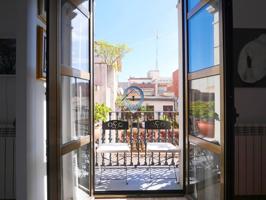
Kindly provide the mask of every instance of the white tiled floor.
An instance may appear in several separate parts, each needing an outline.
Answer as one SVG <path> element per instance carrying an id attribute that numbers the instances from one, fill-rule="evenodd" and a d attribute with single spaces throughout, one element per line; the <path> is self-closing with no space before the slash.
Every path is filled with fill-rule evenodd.
<path id="1" fill-rule="evenodd" d="M 100 173 L 99 169 L 96 167 L 96 191 L 130 191 L 134 190 L 138 191 L 138 190 L 142 191 L 149 190 L 176 190 L 181 189 L 181 185 L 176 181 L 180 179 L 178 176 L 179 172 L 178 168 L 173 168 L 173 166 L 169 168 L 168 167 L 158 168 L 152 168 L 151 175 L 152 179 L 150 179 L 150 170 L 146 167 L 138 167 L 136 168 L 132 167 L 128 169 L 128 184 L 126 184 L 125 175 L 125 168 L 115 169 L 107 169 L 103 171 L 102 178 L 106 180 L 99 181 Z M 176 170 L 177 179 L 176 179 L 174 170 Z M 111 179 L 121 179 L 119 180 L 109 180 Z"/>
<path id="2" fill-rule="evenodd" d="M 167 198 L 161 197 L 163 198 L 123 198 L 117 199 L 119 198 L 114 199 L 116 198 L 112 199 L 96 199 L 99 200 L 187 200 L 187 198 L 183 197 L 175 197 Z"/>

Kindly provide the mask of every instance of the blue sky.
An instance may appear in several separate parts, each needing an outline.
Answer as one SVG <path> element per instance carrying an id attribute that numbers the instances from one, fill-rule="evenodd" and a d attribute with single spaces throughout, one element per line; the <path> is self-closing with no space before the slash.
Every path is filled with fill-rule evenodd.
<path id="1" fill-rule="evenodd" d="M 159 36 L 158 43 L 158 65 L 162 76 L 167 77 L 172 77 L 172 72 L 178 68 L 178 33 L 177 12 L 176 5 L 178 0 L 95 0 L 95 40 L 105 40 L 112 43 L 125 43 L 133 50 L 123 58 L 123 70 L 119 75 L 119 81 L 126 81 L 129 76 L 145 76 L 147 71 L 155 68 L 156 48 L 156 33 L 157 31 Z"/>

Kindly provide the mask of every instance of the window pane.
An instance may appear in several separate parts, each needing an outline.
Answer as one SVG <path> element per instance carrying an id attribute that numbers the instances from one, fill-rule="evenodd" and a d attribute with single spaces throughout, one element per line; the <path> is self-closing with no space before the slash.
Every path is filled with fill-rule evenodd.
<path id="1" fill-rule="evenodd" d="M 77 150 L 67 154 L 62 157 L 62 166 L 63 190 L 62 192 L 63 200 L 67 200 L 71 199 L 76 200 L 84 200 L 89 199 L 89 182 L 90 178 L 89 176 L 90 166 L 89 145 L 86 145 Z"/>
<path id="2" fill-rule="evenodd" d="M 79 136 L 84 136 L 89 134 L 89 92 L 89 81 L 88 81 L 77 79 L 77 98 L 76 96 L 77 102 L 76 101 L 77 107 L 77 119 L 76 117 L 77 123 L 77 131 Z"/>
<path id="3" fill-rule="evenodd" d="M 75 103 L 75 91 L 76 93 L 75 84 L 75 80 L 74 78 L 66 77 L 62 77 L 62 92 L 61 96 L 62 100 L 61 104 L 62 108 L 61 112 L 62 124 L 62 143 L 65 143 L 71 141 L 71 140 L 76 138 L 76 134 L 75 115 L 75 111 L 76 107 L 74 101 Z"/>
<path id="4" fill-rule="evenodd" d="M 220 128 L 220 76 L 219 75 L 215 76 L 199 79 L 190 81 L 190 103 L 189 105 L 190 113 L 189 117 L 190 133 L 192 135 L 217 144 L 220 144 L 220 133 L 221 135 Z"/>
<path id="5" fill-rule="evenodd" d="M 188 0 L 188 11 L 191 11 L 200 1 L 201 0 Z"/>
<path id="6" fill-rule="evenodd" d="M 82 3 L 80 5 L 86 9 L 87 11 L 89 7 L 89 3 L 88 0 L 81 0 Z"/>
<path id="7" fill-rule="evenodd" d="M 196 199 L 213 200 L 219 200 L 221 195 L 220 190 L 220 186 L 221 182 L 220 177 L 220 155 L 214 153 L 198 146 L 196 144 L 190 143 L 190 158 L 189 173 L 190 179 L 189 177 L 190 182 L 188 190 L 192 192 L 192 196 Z"/>
<path id="8" fill-rule="evenodd" d="M 88 18 L 76 8 L 72 4 L 65 2 L 62 7 L 62 65 L 69 66 L 84 71 L 89 72 L 89 45 L 88 41 L 89 37 L 88 30 Z M 86 2 L 82 3 L 87 6 Z"/>
<path id="9" fill-rule="evenodd" d="M 220 63 L 220 58 L 219 51 L 220 47 L 219 40 L 219 10 L 217 1 L 213 1 L 205 6 L 188 21 L 189 43 L 189 72 L 192 72 L 217 65 Z"/>
<path id="10" fill-rule="evenodd" d="M 89 135 L 89 81 L 81 80 L 76 78 L 66 77 L 62 77 L 62 103 L 61 101 L 62 109 L 62 143 L 68 142 L 81 136 Z"/>

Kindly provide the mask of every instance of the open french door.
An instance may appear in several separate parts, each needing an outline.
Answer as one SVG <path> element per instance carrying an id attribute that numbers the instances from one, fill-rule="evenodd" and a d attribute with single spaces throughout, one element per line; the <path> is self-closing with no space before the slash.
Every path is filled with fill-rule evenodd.
<path id="1" fill-rule="evenodd" d="M 180 37 L 182 42 L 182 54 L 181 59 L 183 78 L 184 109 L 185 129 L 187 141 L 186 166 L 187 187 L 186 188 L 187 193 L 193 199 L 203 200 L 214 199 L 225 199 L 225 188 L 226 178 L 225 173 L 226 164 L 225 153 L 227 143 L 226 140 L 226 134 L 230 128 L 228 123 L 229 117 L 229 113 L 233 114 L 229 107 L 229 89 L 229 84 L 224 80 L 229 73 L 226 69 L 225 48 L 226 44 L 225 39 L 225 2 L 227 1 L 219 0 L 181 0 L 179 4 L 180 19 L 180 30 L 182 33 Z"/>
<path id="2" fill-rule="evenodd" d="M 48 199 L 53 200 L 64 200 L 68 199 L 77 200 L 90 199 L 93 195 L 93 138 L 91 125 L 93 120 L 92 107 L 93 103 L 92 94 L 92 82 L 91 78 L 93 58 L 93 4 L 92 0 L 50 0 L 48 4 L 48 63 L 47 90 L 48 114 L 47 118 L 48 126 L 48 145 Z"/>

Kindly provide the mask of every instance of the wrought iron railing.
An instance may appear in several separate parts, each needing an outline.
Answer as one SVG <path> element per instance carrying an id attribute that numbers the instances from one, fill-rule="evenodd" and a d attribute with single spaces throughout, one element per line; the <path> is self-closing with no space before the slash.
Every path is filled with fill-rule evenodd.
<path id="1" fill-rule="evenodd" d="M 178 112 L 171 111 L 157 112 L 150 111 L 142 112 L 137 112 L 133 113 L 124 111 L 120 112 L 110 112 L 109 115 L 108 120 L 116 120 L 127 121 L 129 125 L 128 129 L 123 130 L 119 129 L 115 130 L 104 130 L 100 125 L 95 133 L 96 143 L 100 144 L 109 143 L 119 143 L 117 142 L 127 143 L 130 145 L 131 151 L 126 155 L 120 155 L 117 153 L 109 153 L 109 155 L 101 156 L 96 155 L 96 166 L 100 165 L 117 166 L 140 166 L 148 164 L 148 157 L 146 149 L 148 142 L 168 142 L 177 145 L 179 144 L 178 117 Z M 152 165 L 174 165 L 178 163 L 179 158 L 172 156 L 171 161 L 166 160 L 163 162 L 160 161 L 167 157 L 166 153 L 159 153 L 155 156 L 158 158 L 158 162 L 154 162 L 154 155 L 151 156 L 152 161 Z M 160 120 L 169 123 L 170 127 L 160 128 L 148 128 L 144 126 L 145 122 L 154 120 Z M 103 157 L 110 157 L 106 160 L 103 160 Z"/>

